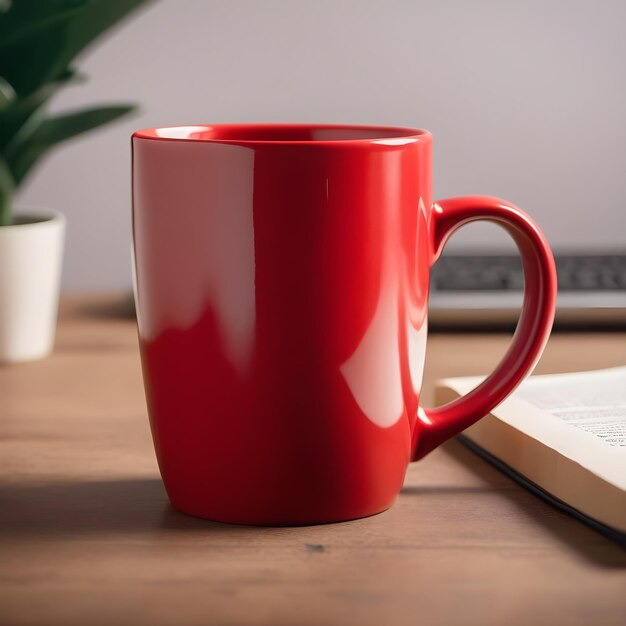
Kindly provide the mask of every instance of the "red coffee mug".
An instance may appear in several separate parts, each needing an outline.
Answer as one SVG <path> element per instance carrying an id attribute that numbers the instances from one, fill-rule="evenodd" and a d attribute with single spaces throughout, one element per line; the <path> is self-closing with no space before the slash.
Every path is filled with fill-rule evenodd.
<path id="1" fill-rule="evenodd" d="M 481 418 L 513 391 L 536 363 L 548 338 L 554 315 L 556 292 L 555 261 L 536 223 L 512 204 L 495 198 L 478 196 L 431 201 L 431 134 L 410 128 L 313 125 L 204 125 L 140 130 L 133 135 L 133 214 L 138 322 L 146 394 L 157 458 L 171 503 L 185 513 L 218 521 L 263 525 L 293 525 L 341 521 L 370 515 L 388 509 L 401 489 L 407 465 Z M 426 341 L 429 271 L 449 236 L 460 226 L 479 219 L 499 223 L 513 236 L 522 256 L 525 278 L 524 307 L 511 347 L 494 372 L 472 393 L 443 407 L 428 410 L 419 404 Z"/>

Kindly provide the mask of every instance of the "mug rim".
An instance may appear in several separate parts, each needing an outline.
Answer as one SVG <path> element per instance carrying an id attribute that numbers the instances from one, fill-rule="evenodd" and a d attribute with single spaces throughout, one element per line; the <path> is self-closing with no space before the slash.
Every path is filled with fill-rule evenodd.
<path id="1" fill-rule="evenodd" d="M 166 142 L 176 141 L 190 143 L 203 143 L 257 145 L 309 145 L 313 146 L 328 145 L 377 145 L 400 146 L 431 138 L 431 133 L 427 130 L 409 127 L 379 125 L 274 123 L 245 123 L 243 124 L 201 124 L 157 127 L 141 129 L 134 132 L 132 138 Z M 292 133 L 295 137 L 300 133 L 311 133 L 315 131 L 358 133 L 368 134 L 370 136 L 338 138 L 327 137 L 319 139 L 287 138 L 262 138 L 268 136 Z M 249 138 L 255 132 L 259 132 L 259 138 Z M 212 136 L 205 135 L 212 132 Z"/>

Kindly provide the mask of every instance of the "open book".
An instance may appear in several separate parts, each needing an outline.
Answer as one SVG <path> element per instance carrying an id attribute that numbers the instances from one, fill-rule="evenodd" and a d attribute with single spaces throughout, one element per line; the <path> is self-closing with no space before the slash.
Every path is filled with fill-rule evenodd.
<path id="1" fill-rule="evenodd" d="M 470 447 L 535 491 L 557 500 L 552 502 L 594 525 L 594 521 L 619 533 L 626 533 L 626 367 L 605 370 L 531 377 L 491 413 L 465 431 L 462 437 Z M 447 378 L 438 382 L 436 390 L 436 404 L 449 401 L 468 392 L 482 381 L 482 377 Z"/>

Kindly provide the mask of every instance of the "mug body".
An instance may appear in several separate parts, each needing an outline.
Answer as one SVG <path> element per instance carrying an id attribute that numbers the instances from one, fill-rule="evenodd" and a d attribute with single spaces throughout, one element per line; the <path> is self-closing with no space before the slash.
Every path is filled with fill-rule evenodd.
<path id="1" fill-rule="evenodd" d="M 186 513 L 218 521 L 266 525 L 308 524 L 345 520 L 377 513 L 391 506 L 401 487 L 411 452 L 411 433 L 417 412 L 425 352 L 429 262 L 427 211 L 431 204 L 431 135 L 423 130 L 379 127 L 278 125 L 215 125 L 141 130 L 133 136 L 133 220 L 139 336 L 148 409 L 159 468 L 172 504 Z"/>

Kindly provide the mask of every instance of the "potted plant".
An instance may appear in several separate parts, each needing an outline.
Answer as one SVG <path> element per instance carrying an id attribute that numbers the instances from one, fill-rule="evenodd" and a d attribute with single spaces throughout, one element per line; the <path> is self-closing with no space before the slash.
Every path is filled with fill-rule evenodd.
<path id="1" fill-rule="evenodd" d="M 134 109 L 133 105 L 108 105 L 55 115 L 48 114 L 47 108 L 51 98 L 60 88 L 84 78 L 73 67 L 74 58 L 97 37 L 146 0 L 0 0 L 0 362 L 23 361 L 43 357 L 51 351 L 55 332 L 64 234 L 64 216 L 53 210 L 14 211 L 14 194 L 40 159 L 59 143 L 125 115 Z"/>

